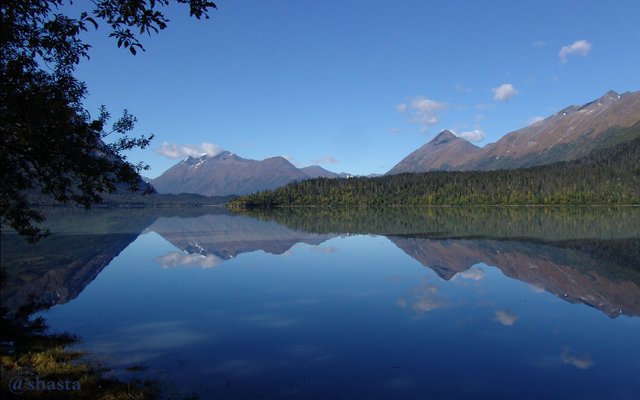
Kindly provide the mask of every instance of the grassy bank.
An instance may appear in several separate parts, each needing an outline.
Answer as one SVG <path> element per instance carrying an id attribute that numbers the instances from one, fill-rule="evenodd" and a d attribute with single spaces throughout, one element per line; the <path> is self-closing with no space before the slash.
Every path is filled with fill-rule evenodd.
<path id="1" fill-rule="evenodd" d="M 15 398 L 26 399 L 63 399 L 67 398 L 78 399 L 102 399 L 106 400 L 129 399 L 153 399 L 159 395 L 159 387 L 155 382 L 139 380 L 122 381 L 105 376 L 111 370 L 93 362 L 85 361 L 85 353 L 71 350 L 67 347 L 77 342 L 78 338 L 68 334 L 45 334 L 46 326 L 42 318 L 29 319 L 28 315 L 35 310 L 24 307 L 19 314 L 11 317 L 4 314 L 0 320 L 0 359 L 2 371 L 0 393 L 0 398 L 7 399 Z"/>

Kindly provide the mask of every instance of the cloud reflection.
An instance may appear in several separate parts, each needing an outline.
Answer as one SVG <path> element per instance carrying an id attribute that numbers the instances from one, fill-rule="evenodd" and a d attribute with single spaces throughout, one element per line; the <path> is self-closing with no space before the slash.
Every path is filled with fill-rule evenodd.
<path id="1" fill-rule="evenodd" d="M 535 293 L 545 293 L 545 290 L 542 288 L 538 286 L 532 284 L 531 286 L 530 284 L 530 290 Z"/>
<path id="2" fill-rule="evenodd" d="M 588 369 L 592 367 L 594 363 L 590 357 L 586 355 L 580 357 L 575 355 L 570 354 L 569 350 L 565 349 L 561 356 L 564 364 L 571 365 L 579 369 L 583 369 L 584 370 Z"/>
<path id="3" fill-rule="evenodd" d="M 292 326 L 297 322 L 293 319 L 279 316 L 279 315 L 267 313 L 259 313 L 238 318 L 238 320 L 243 322 L 248 323 L 260 328 L 286 328 Z"/>
<path id="4" fill-rule="evenodd" d="M 446 303 L 438 297 L 439 288 L 437 286 L 426 283 L 410 290 L 411 295 L 409 299 L 399 298 L 396 302 L 396 304 L 402 307 L 408 307 L 417 314 L 421 315 L 426 313 L 446 306 Z"/>
<path id="5" fill-rule="evenodd" d="M 464 279 L 479 281 L 483 279 L 486 275 L 485 271 L 481 269 L 477 268 L 472 268 L 468 270 L 460 273 L 456 273 L 456 277 L 458 276 Z"/>
<path id="6" fill-rule="evenodd" d="M 508 310 L 497 310 L 495 313 L 495 320 L 505 326 L 513 326 L 516 321 L 519 318 L 518 315 Z"/>
<path id="7" fill-rule="evenodd" d="M 118 328 L 108 336 L 102 336 L 92 342 L 91 351 L 96 354 L 107 355 L 118 354 L 115 358 L 108 361 L 114 367 L 137 363 L 145 364 L 149 360 L 183 348 L 187 348 L 212 336 L 209 332 L 207 336 L 195 330 L 183 321 L 157 321 L 135 324 Z"/>
<path id="8" fill-rule="evenodd" d="M 211 254 L 207 255 L 199 254 L 193 254 L 178 252 L 172 252 L 162 256 L 156 257 L 156 261 L 165 269 L 180 267 L 197 267 L 205 269 L 213 268 L 223 263 L 225 260 L 217 256 Z"/>
<path id="9" fill-rule="evenodd" d="M 315 252 L 325 254 L 333 254 L 337 252 L 338 251 L 338 247 L 332 247 L 334 246 L 326 247 L 314 246 L 309 249 L 313 252 Z"/>

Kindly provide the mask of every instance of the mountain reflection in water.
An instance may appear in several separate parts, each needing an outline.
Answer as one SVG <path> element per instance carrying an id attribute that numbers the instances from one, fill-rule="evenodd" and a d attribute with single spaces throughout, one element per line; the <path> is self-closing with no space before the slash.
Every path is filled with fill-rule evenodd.
<path id="1" fill-rule="evenodd" d="M 158 258 L 158 262 L 164 267 L 189 266 L 213 267 L 240 254 L 261 250 L 267 253 L 278 255 L 282 254 L 298 243 L 306 243 L 312 245 L 318 245 L 336 235 L 316 234 L 293 230 L 273 222 L 261 221 L 246 217 L 221 214 L 223 215 L 208 215 L 190 218 L 160 218 L 150 225 L 146 230 L 156 232 L 183 252 L 172 252 Z"/>
<path id="2" fill-rule="evenodd" d="M 449 280 L 458 274 L 465 274 L 473 265 L 481 263 L 499 268 L 504 275 L 547 291 L 571 303 L 582 303 L 596 308 L 613 318 L 621 314 L 629 316 L 640 316 L 640 287 L 637 281 L 626 280 L 611 275 L 606 271 L 625 271 L 624 266 L 614 263 L 617 254 L 628 253 L 631 249 L 640 247 L 640 240 L 582 241 L 567 243 L 547 243 L 500 240 L 434 240 L 402 237 L 389 237 L 392 242 L 410 256 L 433 270 L 444 280 Z M 609 252 L 611 259 L 597 259 L 589 251 L 612 247 L 619 253 Z"/>
<path id="3" fill-rule="evenodd" d="M 49 220 L 53 234 L 33 247 L 11 234 L 2 236 L 2 306 L 13 312 L 35 300 L 50 308 L 42 313 L 52 330 L 73 333 L 83 338 L 77 347 L 110 366 L 116 376 L 127 376 L 129 366 L 145 366 L 138 374 L 185 389 L 175 397 L 198 393 L 201 398 L 338 398 L 399 399 L 434 398 L 550 399 L 582 398 L 633 399 L 640 393 L 640 347 L 636 339 L 640 333 L 640 208 L 553 208 L 395 208 L 375 210 L 283 209 L 232 214 L 220 208 L 194 209 L 97 210 L 87 214 L 59 210 Z"/>
<path id="4" fill-rule="evenodd" d="M 35 245 L 29 245 L 15 235 L 7 234 L 2 237 L 2 264 L 8 274 L 2 292 L 2 306 L 12 311 L 32 301 L 48 305 L 63 304 L 75 298 L 114 258 L 143 232 L 155 232 L 179 249 L 156 257 L 156 261 L 165 268 L 194 266 L 211 268 L 241 254 L 259 250 L 276 255 L 283 254 L 298 243 L 317 245 L 340 235 L 369 234 L 385 236 L 401 250 L 446 280 L 466 272 L 478 262 L 497 267 L 507 276 L 530 284 L 572 303 L 582 303 L 596 308 L 611 317 L 621 315 L 640 316 L 640 235 L 638 208 L 609 209 L 601 208 L 581 210 L 545 209 L 427 209 L 411 208 L 373 211 L 353 210 L 280 210 L 242 215 L 231 214 L 221 209 L 215 209 L 215 214 L 173 216 L 165 210 L 169 216 L 130 211 L 123 215 L 117 211 L 55 215 L 50 219 L 54 234 Z"/>

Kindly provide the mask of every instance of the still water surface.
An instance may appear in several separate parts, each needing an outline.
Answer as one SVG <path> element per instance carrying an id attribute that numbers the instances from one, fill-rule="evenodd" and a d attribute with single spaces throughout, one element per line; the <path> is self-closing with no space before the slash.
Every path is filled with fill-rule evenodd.
<path id="1" fill-rule="evenodd" d="M 219 210 L 200 210 L 197 215 L 150 215 L 146 212 L 104 212 L 78 217 L 52 218 L 54 235 L 38 246 L 25 249 L 14 236 L 3 237 L 3 264 L 8 266 L 8 285 L 2 296 L 3 307 L 18 307 L 33 292 L 53 307 L 42 313 L 53 331 L 71 332 L 83 338 L 78 347 L 113 368 L 116 375 L 159 379 L 177 394 L 198 393 L 201 399 L 541 399 L 640 399 L 640 209 L 613 209 L 403 209 L 368 211 L 293 210 L 238 216 Z M 146 366 L 143 372 L 127 372 L 131 366 Z"/>

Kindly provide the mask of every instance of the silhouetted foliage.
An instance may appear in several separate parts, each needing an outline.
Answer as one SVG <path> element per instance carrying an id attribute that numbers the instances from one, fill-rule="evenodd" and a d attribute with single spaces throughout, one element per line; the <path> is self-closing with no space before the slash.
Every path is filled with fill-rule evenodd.
<path id="1" fill-rule="evenodd" d="M 585 205 L 608 204 L 640 204 L 640 138 L 610 148 L 596 151 L 583 159 L 530 168 L 490 171 L 410 173 L 372 178 L 337 179 L 323 178 L 293 183 L 277 189 L 240 197 L 229 203 L 229 207 L 236 208 L 295 206 L 339 206 L 432 205 Z"/>
<path id="2" fill-rule="evenodd" d="M 108 129 L 109 113 L 103 106 L 97 118 L 92 119 L 82 103 L 87 93 L 86 85 L 73 76 L 80 59 L 87 58 L 90 47 L 79 36 L 91 26 L 98 28 L 98 21 L 106 21 L 118 46 L 126 48 L 133 54 L 144 49 L 136 34 L 156 32 L 166 28 L 168 21 L 157 8 L 171 4 L 171 0 L 96 0 L 85 4 L 93 8 L 82 12 L 76 19 L 60 12 L 67 0 L 7 0 L 0 3 L 0 90 L 1 200 L 1 221 L 15 229 L 21 234 L 36 240 L 42 233 L 36 225 L 45 217 L 29 205 L 34 197 L 45 196 L 63 203 L 75 203 L 88 207 L 100 201 L 102 194 L 115 192 L 123 184 L 131 190 L 137 190 L 141 182 L 138 173 L 147 166 L 129 162 L 123 152 L 130 149 L 147 147 L 153 136 L 130 137 L 126 135 L 133 130 L 136 118 L 125 110 L 121 117 Z M 208 11 L 216 7 L 213 2 L 204 0 L 174 0 L 180 4 L 188 4 L 191 16 L 208 18 Z M 103 139 L 112 134 L 121 135 L 107 144 Z"/>

